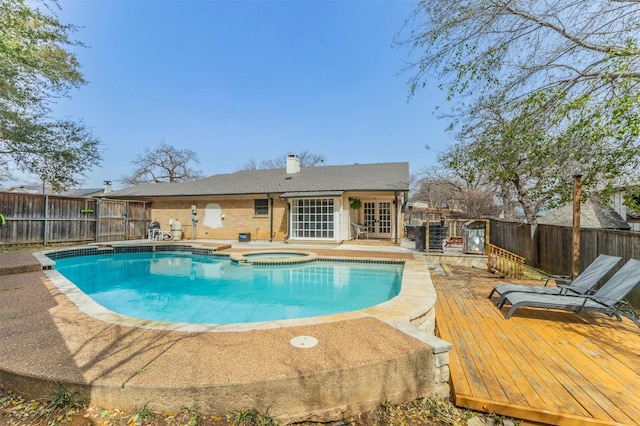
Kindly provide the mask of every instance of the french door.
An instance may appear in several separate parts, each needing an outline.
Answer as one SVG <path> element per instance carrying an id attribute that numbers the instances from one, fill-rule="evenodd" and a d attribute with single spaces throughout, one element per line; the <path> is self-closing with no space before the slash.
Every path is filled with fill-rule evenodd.
<path id="1" fill-rule="evenodd" d="M 380 238 L 392 238 L 392 215 L 391 202 L 363 201 L 364 224 L 368 229 L 369 237 Z"/>

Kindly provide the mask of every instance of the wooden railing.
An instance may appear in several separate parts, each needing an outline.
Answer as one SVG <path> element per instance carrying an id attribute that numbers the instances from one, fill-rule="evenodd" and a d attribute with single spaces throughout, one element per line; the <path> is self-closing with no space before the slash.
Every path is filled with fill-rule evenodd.
<path id="1" fill-rule="evenodd" d="M 517 255 L 501 248 L 487 243 L 487 252 L 488 270 L 493 273 L 498 273 L 517 279 L 522 279 L 524 270 L 525 258 Z"/>

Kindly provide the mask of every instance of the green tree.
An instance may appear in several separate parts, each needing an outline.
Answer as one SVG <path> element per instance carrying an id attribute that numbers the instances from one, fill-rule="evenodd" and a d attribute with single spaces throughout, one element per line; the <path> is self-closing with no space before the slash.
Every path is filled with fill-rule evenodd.
<path id="1" fill-rule="evenodd" d="M 202 177 L 201 171 L 192 169 L 191 164 L 198 164 L 199 160 L 197 155 L 194 151 L 187 149 L 181 150 L 162 142 L 159 147 L 152 149 L 146 148 L 144 153 L 140 155 L 131 163 L 136 166 L 134 170 L 130 175 L 123 176 L 118 180 L 122 183 L 129 186 L 134 185 L 152 183 L 173 183 L 193 181 Z"/>
<path id="2" fill-rule="evenodd" d="M 543 0 L 466 0 L 458 1 L 428 0 L 420 3 L 398 39 L 398 43 L 411 45 L 418 56 L 408 68 L 414 71 L 409 85 L 412 94 L 436 77 L 452 102 L 451 126 L 459 142 L 441 157 L 450 168 L 483 171 L 505 196 L 514 197 L 523 209 L 528 220 L 534 223 L 540 210 L 566 201 L 570 197 L 573 174 L 582 173 L 584 191 L 599 191 L 637 179 L 640 160 L 639 134 L 640 52 L 637 39 L 640 27 L 640 3 L 633 1 Z M 455 159 L 460 152 L 466 153 L 467 162 L 460 164 Z"/>
<path id="3" fill-rule="evenodd" d="M 614 101 L 615 109 L 605 101 L 601 104 L 592 104 L 586 99 L 578 99 L 570 103 L 554 103 L 549 101 L 552 97 L 538 90 L 520 102 L 512 103 L 510 111 L 504 111 L 497 105 L 487 105 L 475 113 L 482 113 L 481 124 L 466 125 L 460 134 L 459 143 L 439 158 L 447 168 L 463 172 L 467 170 L 477 170 L 486 175 L 488 180 L 499 187 L 504 200 L 515 200 L 522 209 L 528 222 L 535 223 L 538 213 L 542 210 L 559 206 L 571 200 L 573 192 L 573 175 L 582 174 L 586 195 L 600 193 L 600 197 L 625 181 L 636 179 L 639 154 L 637 143 L 638 133 L 638 112 L 625 110 L 624 105 L 635 108 L 631 102 Z M 460 152 L 464 153 L 465 161 L 460 161 Z"/>
<path id="4" fill-rule="evenodd" d="M 81 121 L 50 118 L 51 107 L 56 98 L 67 96 L 70 90 L 86 83 L 79 71 L 79 64 L 76 57 L 69 49 L 82 44 L 71 39 L 71 35 L 77 30 L 74 26 L 61 24 L 53 12 L 59 5 L 55 2 L 26 2 L 22 0 L 0 0 L 0 162 L 14 164 L 22 171 L 32 173 L 49 182 L 53 187 L 62 190 L 78 183 L 77 178 L 100 162 L 99 142 Z"/>

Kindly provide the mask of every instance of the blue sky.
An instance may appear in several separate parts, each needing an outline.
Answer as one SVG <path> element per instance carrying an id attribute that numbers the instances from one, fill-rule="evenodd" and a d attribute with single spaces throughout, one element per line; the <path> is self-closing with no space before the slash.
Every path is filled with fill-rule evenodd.
<path id="1" fill-rule="evenodd" d="M 117 189 L 119 178 L 133 169 L 132 161 L 147 147 L 153 149 L 163 141 L 178 148 L 189 148 L 197 153 L 201 162 L 197 167 L 206 175 L 234 172 L 251 158 L 260 161 L 306 150 L 324 156 L 328 165 L 398 161 L 409 161 L 412 174 L 436 163 L 436 155 L 452 142 L 444 122 L 433 117 L 434 109 L 445 104 L 444 95 L 434 85 L 408 100 L 408 73 L 401 73 L 408 52 L 392 48 L 393 38 L 413 9 L 414 2 L 392 1 L 206 1 L 62 0 L 59 20 L 82 27 L 75 37 L 89 47 L 76 49 L 87 84 L 71 93 L 71 98 L 60 100 L 55 108 L 56 115 L 82 118 L 102 144 L 104 163 L 88 175 L 83 187 L 100 187 L 103 180 L 112 180 Z"/>

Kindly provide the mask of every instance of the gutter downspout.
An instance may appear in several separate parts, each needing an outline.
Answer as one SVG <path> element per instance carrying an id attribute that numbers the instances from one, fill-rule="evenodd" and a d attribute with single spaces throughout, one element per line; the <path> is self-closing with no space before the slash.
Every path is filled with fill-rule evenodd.
<path id="1" fill-rule="evenodd" d="M 269 242 L 273 242 L 273 219 L 274 221 L 273 214 L 273 204 L 274 206 L 273 198 L 270 197 L 270 194 L 267 194 L 267 195 L 269 202 L 270 225 Z"/>
<path id="2" fill-rule="evenodd" d="M 286 207 L 287 213 L 286 211 L 287 217 L 287 234 L 286 232 L 284 243 L 288 243 L 290 236 L 291 219 L 290 214 L 291 216 L 291 211 L 290 213 L 291 208 L 289 200 L 287 200 L 286 203 Z"/>
<path id="3" fill-rule="evenodd" d="M 399 214 L 400 212 L 398 202 L 398 194 L 396 191 L 394 194 L 394 205 L 396 206 L 395 219 L 395 242 L 396 246 L 398 244 L 398 240 L 399 228 L 398 229 L 399 221 Z"/>

